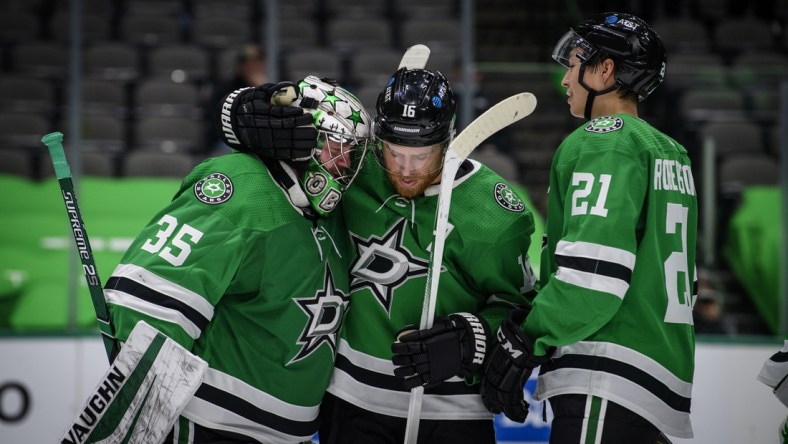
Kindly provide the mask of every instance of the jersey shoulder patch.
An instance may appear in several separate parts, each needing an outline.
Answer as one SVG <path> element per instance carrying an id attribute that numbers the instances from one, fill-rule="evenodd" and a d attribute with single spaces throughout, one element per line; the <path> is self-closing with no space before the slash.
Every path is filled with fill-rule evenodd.
<path id="1" fill-rule="evenodd" d="M 524 212 L 525 206 L 522 200 L 510 186 L 502 182 L 497 182 L 494 187 L 494 196 L 497 203 L 505 209 L 514 212 Z"/>
<path id="2" fill-rule="evenodd" d="M 222 173 L 218 172 L 214 172 L 196 182 L 193 188 L 195 196 L 202 202 L 209 205 L 214 205 L 226 202 L 232 197 L 234 189 L 233 184 L 229 177 Z"/>
<path id="3" fill-rule="evenodd" d="M 624 127 L 624 121 L 622 118 L 613 116 L 603 116 L 594 119 L 585 126 L 585 131 L 595 133 L 607 133 L 619 130 Z"/>

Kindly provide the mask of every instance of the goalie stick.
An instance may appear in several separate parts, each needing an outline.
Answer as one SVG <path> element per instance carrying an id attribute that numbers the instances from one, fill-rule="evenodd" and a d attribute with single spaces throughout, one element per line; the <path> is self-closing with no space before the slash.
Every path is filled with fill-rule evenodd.
<path id="1" fill-rule="evenodd" d="M 42 137 L 41 141 L 47 146 L 61 190 L 70 224 L 71 229 L 81 261 L 82 267 L 91 297 L 105 349 L 111 363 L 117 355 L 118 351 L 110 318 L 99 275 L 95 263 L 92 251 L 74 189 L 71 172 L 66 159 L 62 143 L 63 139 L 63 134 L 59 132 L 53 132 Z"/>
<path id="2" fill-rule="evenodd" d="M 420 329 L 429 329 L 432 325 L 437 299 L 437 294 L 448 222 L 454 179 L 460 165 L 476 147 L 493 134 L 532 113 L 536 106 L 537 99 L 532 93 L 523 92 L 503 100 L 490 108 L 468 125 L 451 143 L 446 152 L 442 169 L 434 232 L 434 239 L 431 252 L 420 325 Z M 405 444 L 415 444 L 417 440 L 420 414 L 424 388 L 420 386 L 411 390 L 405 437 Z"/>
<path id="3" fill-rule="evenodd" d="M 120 442 L 144 444 L 161 443 L 199 386 L 208 367 L 206 362 L 142 321 L 135 326 L 122 349 L 118 350 L 106 301 L 74 189 L 72 178 L 62 145 L 63 133 L 55 132 L 44 136 L 41 140 L 48 148 L 60 186 L 73 234 L 80 257 L 104 344 L 110 363 L 110 368 L 70 425 L 66 429 L 58 442 L 65 444 L 111 443 Z"/>

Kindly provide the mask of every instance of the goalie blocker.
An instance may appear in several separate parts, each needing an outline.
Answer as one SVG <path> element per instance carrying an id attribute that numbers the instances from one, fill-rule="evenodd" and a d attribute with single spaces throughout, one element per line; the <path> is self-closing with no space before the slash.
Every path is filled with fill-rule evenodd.
<path id="1" fill-rule="evenodd" d="M 161 443 L 170 431 L 176 420 L 196 391 L 208 367 L 207 363 L 143 321 L 139 321 L 109 369 L 58 441 L 62 444 L 113 443 L 146 444 Z"/>

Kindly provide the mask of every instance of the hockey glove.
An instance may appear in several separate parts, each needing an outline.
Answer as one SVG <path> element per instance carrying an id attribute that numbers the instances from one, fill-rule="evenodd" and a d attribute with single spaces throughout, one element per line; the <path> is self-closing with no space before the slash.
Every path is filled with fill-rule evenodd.
<path id="1" fill-rule="evenodd" d="M 244 152 L 251 152 L 262 157 L 284 160 L 304 161 L 309 159 L 317 145 L 317 132 L 312 114 L 306 112 L 300 107 L 290 105 L 297 97 L 298 86 L 291 82 L 281 82 L 277 84 L 268 83 L 260 86 L 239 89 L 226 96 L 223 102 L 219 121 L 222 138 L 233 149 Z"/>
<path id="2" fill-rule="evenodd" d="M 549 355 L 542 357 L 533 356 L 533 345 L 531 341 L 523 332 L 519 325 L 525 320 L 529 310 L 519 309 L 512 311 L 507 318 L 501 325 L 497 333 L 497 340 L 485 365 L 481 388 L 481 397 L 486 408 L 493 413 L 502 413 L 513 421 L 521 423 L 525 421 L 528 413 L 528 403 L 524 400 L 523 387 L 535 367 L 540 365 L 549 359 Z"/>
<path id="3" fill-rule="evenodd" d="M 394 372 L 395 376 L 404 378 L 404 385 L 409 389 L 421 386 L 432 387 L 454 376 L 459 375 L 470 380 L 483 364 L 490 334 L 486 321 L 468 313 L 458 313 L 435 319 L 432 328 L 416 331 L 414 326 L 405 326 L 398 334 L 398 341 L 392 345 Z"/>

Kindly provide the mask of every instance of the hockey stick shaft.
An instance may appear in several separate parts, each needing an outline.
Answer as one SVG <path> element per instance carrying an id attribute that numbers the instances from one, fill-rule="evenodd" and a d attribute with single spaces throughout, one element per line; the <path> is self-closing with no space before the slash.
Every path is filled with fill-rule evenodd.
<path id="1" fill-rule="evenodd" d="M 503 100 L 489 109 L 468 125 L 462 133 L 450 144 L 444 159 L 436 215 L 434 234 L 426 285 L 420 325 L 420 329 L 426 329 L 432 326 L 437 300 L 438 286 L 448 225 L 450 206 L 455 177 L 459 167 L 472 151 L 491 135 L 531 114 L 536 106 L 536 97 L 530 93 L 521 93 Z M 417 440 L 420 414 L 424 388 L 420 386 L 411 390 L 405 437 L 405 444 L 415 444 Z"/>
<path id="2" fill-rule="evenodd" d="M 425 45 L 419 43 L 408 48 L 407 49 L 402 58 L 398 67 L 398 70 L 402 68 L 411 69 L 424 69 L 430 56 L 430 49 Z"/>
<path id="3" fill-rule="evenodd" d="M 41 140 L 48 148 L 62 194 L 71 229 L 81 261 L 82 267 L 89 290 L 107 355 L 111 363 L 117 353 L 117 348 L 106 302 L 92 251 L 75 192 L 70 169 L 67 162 L 62 144 L 63 134 L 58 131 L 44 136 Z"/>

